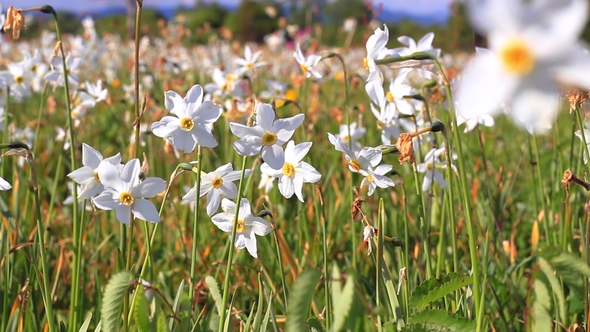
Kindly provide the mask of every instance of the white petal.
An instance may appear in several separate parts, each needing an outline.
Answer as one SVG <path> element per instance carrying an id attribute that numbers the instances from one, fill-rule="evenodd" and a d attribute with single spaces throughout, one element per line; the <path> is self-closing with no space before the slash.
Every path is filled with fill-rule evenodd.
<path id="1" fill-rule="evenodd" d="M 498 113 L 503 102 L 507 102 L 518 84 L 518 79 L 506 73 L 495 56 L 490 54 L 478 53 L 464 71 L 457 92 L 457 103 L 460 107 L 459 112 L 466 118 L 476 117 L 482 115 L 492 115 Z"/>
<path id="2" fill-rule="evenodd" d="M 83 165 L 88 167 L 94 170 L 98 167 L 100 163 L 103 159 L 103 155 L 98 151 L 85 143 L 83 143 L 82 152 Z"/>
<path id="3" fill-rule="evenodd" d="M 264 146 L 262 149 L 262 157 L 265 162 L 271 167 L 275 169 L 279 169 L 283 166 L 285 159 L 284 155 L 284 151 L 282 147 L 275 144 L 271 146 Z"/>
<path id="4" fill-rule="evenodd" d="M 299 163 L 307 154 L 312 146 L 312 142 L 305 142 L 295 145 L 293 141 L 289 141 L 285 149 L 285 161 L 290 163 L 295 164 Z"/>
<path id="5" fill-rule="evenodd" d="M 142 182 L 133 188 L 132 192 L 133 196 L 138 197 L 146 197 L 148 198 L 153 197 L 164 191 L 166 187 L 166 183 L 163 179 L 155 177 L 148 177 Z"/>
<path id="6" fill-rule="evenodd" d="M 130 225 L 131 217 L 131 206 L 122 205 L 118 205 L 115 209 L 117 219 L 122 223 L 128 226 Z"/>
<path id="7" fill-rule="evenodd" d="M 286 176 L 282 176 L 279 180 L 279 184 L 278 187 L 280 192 L 284 197 L 289 198 L 295 193 L 294 183 L 293 183 L 292 179 Z"/>
<path id="8" fill-rule="evenodd" d="M 160 221 L 160 217 L 157 210 L 155 206 L 151 201 L 139 198 L 135 198 L 132 208 L 132 212 L 136 218 L 155 223 Z"/>
<path id="9" fill-rule="evenodd" d="M 256 124 L 262 128 L 267 131 L 274 131 L 272 130 L 275 117 L 275 112 L 269 104 L 259 103 L 256 109 Z"/>

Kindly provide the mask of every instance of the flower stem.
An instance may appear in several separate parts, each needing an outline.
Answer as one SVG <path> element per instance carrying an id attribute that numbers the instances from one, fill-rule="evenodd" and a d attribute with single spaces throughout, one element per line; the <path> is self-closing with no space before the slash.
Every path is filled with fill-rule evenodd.
<path id="1" fill-rule="evenodd" d="M 474 283 L 473 284 L 474 307 L 476 315 L 476 332 L 482 331 L 483 319 L 483 307 L 480 306 L 482 293 L 479 267 L 478 260 L 478 250 L 476 244 L 477 239 L 474 230 L 471 212 L 470 198 L 468 194 L 466 173 L 461 142 L 461 135 L 458 129 L 453 97 L 450 84 L 440 63 L 436 57 L 426 52 L 419 52 L 408 56 L 393 58 L 387 58 L 375 61 L 378 64 L 386 64 L 396 62 L 411 60 L 432 60 L 437 68 L 442 79 L 448 101 L 449 111 L 453 128 L 453 133 L 458 157 L 460 186 L 462 199 L 465 213 L 466 229 L 467 227 L 469 249 Z"/>
<path id="2" fill-rule="evenodd" d="M 238 219 L 242 196 L 243 196 L 245 174 L 247 157 L 244 156 L 242 163 L 241 174 L 236 203 L 235 217 L 233 222 L 231 236 L 229 246 L 225 276 L 223 290 L 222 302 L 221 307 L 223 311 L 220 315 L 220 322 L 218 331 L 221 332 L 224 330 L 226 315 L 225 313 L 228 301 L 231 267 L 232 267 L 233 255 L 235 251 L 233 247 L 234 245 L 237 232 L 236 231 L 236 227 Z"/>
<path id="3" fill-rule="evenodd" d="M 75 201 L 72 205 L 73 235 L 74 246 L 76 249 L 74 252 L 73 262 L 72 281 L 70 301 L 70 308 L 68 320 L 68 331 L 76 331 L 78 324 L 78 310 L 80 273 L 81 257 L 77 249 L 81 246 L 82 221 L 79 217 L 78 209 L 78 205 Z M 73 125 L 72 113 L 66 59 L 61 36 L 60 28 L 56 12 L 51 6 L 42 6 L 43 12 L 52 14 L 54 19 L 57 39 L 59 43 L 59 50 L 61 55 L 62 65 L 62 73 L 64 77 L 64 96 L 67 112 L 68 112 L 67 123 L 70 139 L 70 169 L 76 169 L 75 148 L 75 137 Z M 77 187 L 75 184 L 72 189 L 72 196 L 77 199 Z M 44 252 L 44 244 L 42 241 L 40 244 Z M 34 195 L 38 201 L 38 192 Z M 53 323 L 53 317 L 47 321 Z M 46 281 L 47 274 L 43 277 Z M 50 324 L 50 331 L 53 330 Z M 48 310 L 48 317 L 50 313 Z"/>
<path id="4" fill-rule="evenodd" d="M 201 183 L 202 161 L 202 153 L 201 146 L 197 146 L 197 162 L 195 190 L 195 205 L 193 223 L 193 228 L 192 247 L 191 254 L 190 275 L 190 279 L 189 298 L 193 300 L 195 284 L 196 262 L 197 253 L 198 235 L 199 216 L 200 206 L 200 193 Z"/>

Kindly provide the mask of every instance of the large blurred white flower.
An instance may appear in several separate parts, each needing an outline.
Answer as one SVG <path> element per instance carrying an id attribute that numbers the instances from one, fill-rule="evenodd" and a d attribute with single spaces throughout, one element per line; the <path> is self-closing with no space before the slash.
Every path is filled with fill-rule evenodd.
<path id="1" fill-rule="evenodd" d="M 189 90 L 184 98 L 174 91 L 167 91 L 165 94 L 165 107 L 177 117 L 169 116 L 165 116 L 159 121 L 153 123 L 151 128 L 154 134 L 159 137 L 169 138 L 173 143 L 174 147 L 185 152 L 192 152 L 197 144 L 204 147 L 213 148 L 218 144 L 207 125 L 213 124 L 221 115 L 222 110 L 220 106 L 214 104 L 210 101 L 203 101 L 203 91 L 201 85 L 193 85 Z"/>
<path id="2" fill-rule="evenodd" d="M 467 2 L 472 23 L 479 32 L 487 36 L 490 47 L 489 51 L 478 51 L 472 61 L 464 71 L 462 80 L 458 86 L 457 100 L 461 107 L 460 113 L 467 119 L 476 117 L 484 114 L 493 115 L 498 113 L 502 103 L 507 103 L 507 110 L 517 123 L 532 132 L 550 128 L 556 117 L 559 98 L 555 79 L 590 90 L 590 56 L 584 53 L 578 44 L 578 40 L 587 20 L 588 4 L 587 0 L 566 0 L 558 1 L 536 0 L 532 1 L 498 0 L 477 1 L 473 0 Z"/>

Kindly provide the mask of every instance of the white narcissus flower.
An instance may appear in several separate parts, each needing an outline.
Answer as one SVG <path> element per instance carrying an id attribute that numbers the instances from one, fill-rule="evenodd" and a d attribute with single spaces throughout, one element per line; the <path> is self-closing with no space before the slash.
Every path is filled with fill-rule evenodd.
<path id="1" fill-rule="evenodd" d="M 201 85 L 193 85 L 189 90 L 184 98 L 174 91 L 167 91 L 165 94 L 165 106 L 170 112 L 176 116 L 165 116 L 159 121 L 153 123 L 151 128 L 154 134 L 159 137 L 169 138 L 173 143 L 174 147 L 185 152 L 192 152 L 197 144 L 204 147 L 213 148 L 218 144 L 213 136 L 211 131 L 207 126 L 212 124 L 220 118 L 222 112 L 221 107 L 210 101 L 203 101 L 203 91 Z"/>
<path id="2" fill-rule="evenodd" d="M 258 51 L 253 54 L 249 46 L 245 46 L 244 54 L 244 58 L 236 58 L 235 63 L 241 67 L 238 72 L 240 76 L 247 73 L 253 73 L 257 68 L 261 67 L 266 66 L 267 62 L 260 61 L 258 60 L 263 51 Z"/>
<path id="3" fill-rule="evenodd" d="M 53 59 L 52 64 L 52 70 L 46 73 L 44 77 L 46 81 L 51 83 L 58 87 L 64 86 L 65 78 L 63 74 L 63 64 L 61 56 L 58 56 Z M 68 54 L 65 59 L 66 65 L 66 72 L 69 84 L 71 89 L 75 89 L 78 85 L 79 81 L 79 78 L 77 73 L 79 69 L 82 60 L 78 57 Z"/>
<path id="4" fill-rule="evenodd" d="M 389 87 L 389 91 L 385 95 L 387 101 L 393 109 L 402 114 L 407 115 L 414 115 L 414 109 L 410 103 L 405 97 L 411 95 L 413 91 L 412 87 L 404 83 L 405 80 L 408 74 L 412 69 L 406 68 L 402 68 L 398 73 L 395 79 L 391 79 Z"/>
<path id="5" fill-rule="evenodd" d="M 433 55 L 439 58 L 441 50 L 432 47 L 432 43 L 434 38 L 434 32 L 429 32 L 422 37 L 417 43 L 413 38 L 406 36 L 401 36 L 396 39 L 402 44 L 406 46 L 393 49 L 401 56 L 407 56 L 416 53 L 421 52 L 425 52 Z"/>
<path id="6" fill-rule="evenodd" d="M 483 114 L 492 116 L 500 112 L 502 103 L 508 103 L 508 112 L 517 123 L 531 132 L 547 130 L 556 119 L 559 100 L 557 80 L 568 85 L 578 86 L 586 90 L 590 90 L 590 55 L 586 54 L 579 45 L 578 40 L 587 20 L 588 12 L 588 0 L 542 1 L 487 0 L 489 1 L 468 1 L 469 16 L 475 29 L 487 37 L 490 49 L 486 52 L 478 51 L 471 62 L 464 71 L 457 92 L 457 101 L 461 106 L 460 114 L 469 119 Z"/>
<path id="7" fill-rule="evenodd" d="M 303 71 L 307 78 L 309 78 L 312 76 L 318 80 L 322 78 L 321 73 L 314 68 L 318 64 L 321 59 L 321 56 L 313 54 L 306 58 L 301 51 L 299 43 L 296 44 L 296 50 L 293 54 L 301 69 Z"/>
<path id="8" fill-rule="evenodd" d="M 271 168 L 267 163 L 261 164 L 261 169 L 262 173 L 279 179 L 278 189 L 285 198 L 291 198 L 294 193 L 300 201 L 304 202 L 302 191 L 303 183 L 315 183 L 321 179 L 321 174 L 312 166 L 302 160 L 308 152 L 312 145 L 312 142 L 306 142 L 295 145 L 293 141 L 289 141 L 285 150 L 285 161 L 283 165 L 280 169 Z"/>
<path id="9" fill-rule="evenodd" d="M 379 27 L 375 29 L 373 34 L 367 39 L 366 46 L 367 56 L 364 60 L 365 69 L 369 71 L 370 73 L 375 72 L 379 72 L 379 75 L 381 75 L 375 62 L 375 60 L 383 59 L 388 56 L 394 56 L 397 54 L 395 51 L 387 49 L 386 46 L 389 40 L 389 33 L 388 28 L 384 23 L 383 30 Z"/>
<path id="10" fill-rule="evenodd" d="M 263 236 L 267 235 L 272 229 L 267 221 L 260 217 L 252 215 L 250 203 L 246 198 L 242 198 L 239 208 L 236 225 L 236 236 L 234 246 L 238 249 L 246 248 L 252 257 L 257 258 L 257 254 L 256 235 Z M 232 232 L 234 221 L 236 218 L 236 204 L 228 199 L 224 198 L 222 202 L 222 209 L 224 212 L 216 215 L 211 218 L 212 222 L 221 230 L 228 233 Z"/>
<path id="11" fill-rule="evenodd" d="M 339 134 L 337 135 L 341 140 L 347 144 L 350 140 L 353 150 L 361 150 L 361 145 L 358 141 L 366 132 L 366 128 L 362 127 L 362 125 L 357 127 L 357 123 L 355 122 L 350 123 L 350 127 L 346 124 L 341 124 L 339 127 Z"/>
<path id="12" fill-rule="evenodd" d="M 264 191 L 267 195 L 274 186 L 274 182 L 275 178 L 269 175 L 262 173 L 261 176 L 260 183 L 259 181 L 258 189 L 264 189 Z"/>
<path id="13" fill-rule="evenodd" d="M 130 225 L 131 219 L 131 213 L 136 218 L 155 223 L 160 221 L 160 217 L 156 208 L 152 202 L 145 199 L 153 197 L 165 190 L 166 183 L 163 179 L 155 177 L 149 177 L 141 182 L 139 176 L 141 167 L 139 159 L 136 158 L 129 161 L 120 172 L 117 167 L 109 163 L 101 163 L 98 168 L 99 177 L 105 188 L 103 192 L 93 200 L 94 204 L 99 208 L 105 210 L 110 210 L 115 209 L 117 219 L 122 223 L 126 225 Z"/>
<path id="14" fill-rule="evenodd" d="M 490 127 L 494 126 L 495 122 L 493 117 L 489 115 L 483 114 L 476 117 L 471 118 L 467 119 L 462 115 L 458 113 L 457 120 L 457 126 L 461 126 L 464 122 L 465 124 L 464 134 L 472 130 L 479 124 L 484 125 L 482 126 Z"/>
<path id="15" fill-rule="evenodd" d="M 301 113 L 289 118 L 275 120 L 275 113 L 271 106 L 267 104 L 260 103 L 256 107 L 256 126 L 250 127 L 234 122 L 230 122 L 230 128 L 233 134 L 241 138 L 232 144 L 234 148 L 241 156 L 254 156 L 262 151 L 262 158 L 271 167 L 275 169 L 280 169 L 283 165 L 285 159 L 283 145 L 291 138 L 296 128 L 302 124 L 305 116 Z"/>
<path id="16" fill-rule="evenodd" d="M 376 148 L 365 147 L 360 150 L 350 150 L 347 145 L 339 138 L 328 132 L 329 141 L 334 145 L 336 150 L 345 153 L 346 158 L 348 162 L 349 169 L 353 172 L 359 172 L 362 170 L 367 171 L 369 167 L 376 167 L 381 162 L 382 158 L 382 151 Z"/>
<path id="17" fill-rule="evenodd" d="M 233 199 L 237 198 L 238 190 L 233 181 L 239 180 L 241 175 L 241 171 L 234 171 L 231 163 L 228 164 L 221 166 L 212 172 L 201 175 L 200 197 L 207 195 L 207 214 L 210 216 L 214 214 L 218 209 L 222 199 L 222 195 L 228 198 Z M 195 201 L 196 197 L 195 193 L 197 193 L 194 186 L 182 199 L 184 202 Z M 248 177 L 253 171 L 248 169 L 245 172 L 244 177 Z"/>
<path id="18" fill-rule="evenodd" d="M 372 195 L 377 187 L 382 188 L 386 188 L 395 186 L 394 181 L 390 178 L 386 176 L 393 168 L 392 165 L 378 165 L 373 171 L 373 168 L 369 166 L 366 170 L 361 170 L 360 173 L 365 176 L 361 183 L 361 187 L 368 186 L 368 196 Z"/>
<path id="19" fill-rule="evenodd" d="M 107 99 L 108 90 L 102 88 L 102 80 L 98 80 L 96 84 L 92 84 L 91 82 L 86 81 L 85 86 L 85 90 L 80 91 L 79 95 L 82 100 L 81 104 L 87 107 L 92 108 L 96 106 L 96 104 Z"/>
<path id="20" fill-rule="evenodd" d="M 417 165 L 417 172 L 425 173 L 422 188 L 423 191 L 427 191 L 430 187 L 433 180 L 438 183 L 445 188 L 449 185 L 447 183 L 438 169 L 447 167 L 446 163 L 437 159 L 443 154 L 445 149 L 443 146 L 442 148 L 430 150 L 424 157 L 424 162 Z M 450 166 L 454 168 L 454 164 Z"/>
<path id="21" fill-rule="evenodd" d="M 85 143 L 83 143 L 82 150 L 82 162 L 83 166 L 66 175 L 77 183 L 83 186 L 83 188 L 78 194 L 77 199 L 82 200 L 91 198 L 101 193 L 104 189 L 104 187 L 98 173 L 99 166 L 103 163 L 108 163 L 116 167 L 119 167 L 121 160 L 121 156 L 119 152 L 114 156 L 105 159 L 101 153 Z"/>

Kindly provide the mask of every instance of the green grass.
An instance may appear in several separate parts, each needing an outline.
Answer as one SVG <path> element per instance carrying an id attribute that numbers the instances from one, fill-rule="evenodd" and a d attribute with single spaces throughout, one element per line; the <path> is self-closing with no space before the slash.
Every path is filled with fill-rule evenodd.
<path id="1" fill-rule="evenodd" d="M 209 221 L 201 200 L 197 236 L 193 239 L 193 213 L 180 202 L 185 186 L 193 186 L 197 175 L 185 171 L 171 183 L 151 250 L 151 265 L 143 276 L 154 288 L 137 287 L 149 233 L 155 226 L 136 219 L 128 252 L 118 251 L 126 240 L 113 211 L 95 211 L 83 213 L 80 289 L 72 289 L 73 222 L 72 208 L 61 203 L 68 194 L 66 174 L 73 170 L 67 153 L 55 139 L 54 126 L 65 126 L 67 115 L 62 88 L 33 96 L 20 104 L 10 100 L 7 107 L 9 123 L 19 127 L 40 125 L 33 148 L 40 192 L 40 214 L 36 213 L 31 189 L 31 166 L 16 167 L 16 158 L 4 157 L 0 168 L 14 189 L 1 194 L 0 326 L 8 331 L 43 331 L 48 321 L 38 280 L 48 280 L 55 323 L 68 325 L 71 292 L 81 292 L 75 325 L 66 328 L 76 332 L 90 313 L 89 330 L 96 329 L 108 310 L 116 331 L 124 325 L 119 309 L 130 315 L 125 330 L 196 331 L 217 330 L 226 309 L 221 298 L 225 279 L 229 278 L 228 298 L 231 305 L 226 330 L 273 330 L 302 331 L 306 324 L 353 331 L 392 330 L 417 331 L 443 330 L 452 324 L 459 331 L 474 330 L 478 315 L 481 330 L 518 331 L 565 330 L 585 321 L 583 276 L 589 277 L 590 268 L 585 262 L 587 193 L 579 186 L 562 187 L 561 176 L 567 168 L 584 180 L 586 168 L 582 162 L 582 142 L 572 134 L 579 129 L 574 115 L 562 110 L 553 129 L 546 136 L 531 136 L 500 115 L 493 128 L 479 128 L 454 140 L 452 120 L 440 101 L 429 104 L 431 115 L 445 124 L 453 153 L 461 143 L 469 206 L 465 206 L 456 172 L 442 171 L 446 178 L 452 177 L 453 186 L 445 189 L 436 184 L 426 193 L 419 190 L 423 174 L 416 177 L 410 164 L 399 165 L 396 154 L 383 155 L 383 163 L 394 164 L 396 187 L 378 190 L 370 197 L 361 189 L 362 209 L 368 221 L 379 230 L 370 256 L 362 245 L 364 222 L 352 220 L 353 188 L 360 186 L 361 176 L 350 172 L 342 156 L 327 140 L 327 132 L 336 133 L 348 114 L 352 121 L 360 121 L 368 130 L 361 143 L 365 146 L 381 145 L 380 132 L 370 110 L 363 84 L 352 85 L 346 102 L 343 82 L 329 77 L 321 83 L 283 79 L 298 91 L 297 103 L 276 108 L 277 118 L 287 117 L 303 111 L 307 118 L 292 138 L 297 142 L 314 142 L 306 161 L 323 174 L 319 184 L 323 201 L 314 185 L 304 184 L 305 203 L 282 197 L 276 187 L 267 195 L 257 188 L 260 177 L 258 157 L 246 158 L 246 166 L 255 172 L 245 181 L 243 195 L 251 201 L 254 213 L 270 210 L 276 224 L 275 232 L 257 239 L 259 259 L 254 259 L 244 250 L 236 251 L 227 276 L 228 250 L 234 250 L 228 236 Z M 134 154 L 130 140 L 134 115 L 121 87 L 109 86 L 110 103 L 101 103 L 82 118 L 76 133 L 76 164 L 80 166 L 82 141 L 110 157 L 120 151 L 125 162 Z M 155 78 L 141 122 L 150 124 L 168 113 L 163 104 L 164 84 L 175 83 L 174 89 L 182 95 L 194 84 L 208 84 L 207 74 L 195 72 L 172 74 L 148 61 Z M 147 132 L 138 152 L 147 156 L 149 175 L 169 180 L 178 163 L 197 160 L 196 152 L 176 156 L 165 149 L 163 140 Z M 223 116 L 215 125 L 214 134 L 220 145 L 214 149 L 202 149 L 202 171 L 209 172 L 230 161 L 239 170 L 242 158 L 231 147 L 236 138 L 229 130 L 229 120 Z M 41 277 L 36 217 L 44 224 L 48 274 Z M 476 246 L 476 262 L 471 261 L 465 214 L 471 213 Z M 481 303 L 474 303 L 471 274 L 474 263 L 480 268 Z M 433 143 L 426 142 L 416 154 L 418 158 L 444 141 L 442 133 L 432 133 Z M 123 300 L 136 288 L 139 299 L 123 307 Z M 253 79 L 255 88 L 271 77 L 266 71 Z M 52 112 L 44 105 L 37 124 L 38 104 L 56 102 Z M 534 221 L 538 220 L 539 243 L 533 247 Z M 155 300 L 149 303 L 141 294 L 155 290 Z M 406 275 L 397 294 L 400 270 L 404 267 Z M 99 67 L 84 78 L 103 77 Z M 195 280 L 190 280 L 191 259 L 195 259 Z M 123 69 L 117 74 L 124 82 L 131 72 Z M 404 245 L 398 247 L 385 240 L 391 236 Z M 196 239 L 197 257 L 191 257 L 191 247 Z M 131 260 L 128 270 L 124 266 L 127 252 Z M 152 199 L 159 209 L 162 196 Z M 337 59 L 325 59 L 339 69 Z M 430 100 L 434 91 L 427 91 L 426 100 Z M 283 266 L 278 265 L 277 246 Z M 156 58 L 148 50 L 147 60 Z M 346 63 L 349 69 L 361 64 Z"/>

